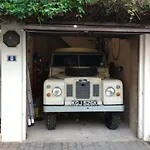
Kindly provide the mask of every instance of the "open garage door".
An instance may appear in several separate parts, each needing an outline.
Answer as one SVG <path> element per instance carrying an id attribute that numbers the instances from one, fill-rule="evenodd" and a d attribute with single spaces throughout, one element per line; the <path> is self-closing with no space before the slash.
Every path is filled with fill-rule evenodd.
<path id="1" fill-rule="evenodd" d="M 105 52 L 107 56 L 108 65 L 111 61 L 117 66 L 121 66 L 124 68 L 123 72 L 119 74 L 116 73 L 112 76 L 123 81 L 124 87 L 124 96 L 125 112 L 122 117 L 123 122 L 121 135 L 126 130 L 127 134 L 131 128 L 131 133 L 128 138 L 128 136 L 124 137 L 126 139 L 136 137 L 137 130 L 138 124 L 137 125 L 138 117 L 138 91 L 136 90 L 138 86 L 138 71 L 139 37 L 140 31 L 131 29 L 124 28 L 118 29 L 114 27 L 101 27 L 73 25 L 67 26 L 35 26 L 28 25 L 24 27 L 29 36 L 33 38 L 35 43 L 33 52 L 35 49 L 41 57 L 43 63 L 49 61 L 48 63 L 50 66 L 50 60 L 53 52 L 58 48 L 74 47 L 89 48 L 96 48 L 99 44 L 99 48 Z M 31 137 L 34 138 L 34 132 L 39 132 L 42 136 L 41 132 L 45 129 L 39 124 L 39 125 L 29 129 Z M 43 98 L 37 98 L 40 102 L 42 106 Z M 142 32 L 147 32 L 147 29 L 142 29 Z M 132 131 L 135 134 L 132 137 Z M 49 132 L 43 131 L 44 134 Z M 55 135 L 54 139 L 57 140 L 57 138 Z M 85 130 L 88 130 L 88 128 L 85 127 Z M 43 88 L 42 86 L 41 91 L 42 93 Z M 35 93 L 41 93 L 36 91 Z M 57 130 L 61 130 L 61 126 L 60 128 Z M 45 81 L 43 80 L 41 84 Z M 125 123 L 125 128 L 123 127 Z M 128 127 L 130 128 L 128 131 Z M 67 133 L 67 128 L 66 131 Z M 29 139 L 30 141 L 30 136 Z M 44 137 L 47 138 L 49 137 Z"/>

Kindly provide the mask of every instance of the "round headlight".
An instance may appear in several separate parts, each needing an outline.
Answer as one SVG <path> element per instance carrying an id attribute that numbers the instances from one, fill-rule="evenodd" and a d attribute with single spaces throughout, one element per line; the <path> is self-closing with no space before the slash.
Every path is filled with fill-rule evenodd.
<path id="1" fill-rule="evenodd" d="M 108 87 L 105 92 L 107 96 L 113 96 L 115 93 L 115 89 L 112 87 Z"/>
<path id="2" fill-rule="evenodd" d="M 55 87 L 52 91 L 53 95 L 56 96 L 60 96 L 62 94 L 62 90 L 58 87 Z"/>

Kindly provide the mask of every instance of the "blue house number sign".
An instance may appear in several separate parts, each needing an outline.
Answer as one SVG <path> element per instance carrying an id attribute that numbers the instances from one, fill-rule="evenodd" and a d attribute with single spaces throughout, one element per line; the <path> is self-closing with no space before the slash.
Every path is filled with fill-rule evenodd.
<path id="1" fill-rule="evenodd" d="M 16 61 L 16 56 L 8 56 L 8 61 L 12 62 Z"/>

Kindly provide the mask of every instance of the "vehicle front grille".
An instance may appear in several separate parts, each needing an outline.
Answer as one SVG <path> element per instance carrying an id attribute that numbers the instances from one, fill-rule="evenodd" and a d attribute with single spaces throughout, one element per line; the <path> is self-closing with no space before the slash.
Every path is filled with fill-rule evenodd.
<path id="1" fill-rule="evenodd" d="M 90 82 L 88 81 L 84 81 L 80 80 L 82 81 L 77 81 L 76 84 L 76 98 L 79 99 L 89 99 L 90 97 Z"/>
<path id="2" fill-rule="evenodd" d="M 71 81 L 73 82 L 69 81 L 69 83 L 66 83 L 66 97 L 80 100 L 84 99 L 87 100 L 91 98 L 91 96 L 93 97 L 97 97 L 97 99 L 100 95 L 100 84 L 92 84 L 91 81 L 84 79 L 86 80 L 84 80 L 80 79 L 82 80 Z"/>
<path id="3" fill-rule="evenodd" d="M 100 85 L 96 84 L 94 85 L 93 86 L 93 96 L 95 97 L 99 97 L 99 86 Z"/>

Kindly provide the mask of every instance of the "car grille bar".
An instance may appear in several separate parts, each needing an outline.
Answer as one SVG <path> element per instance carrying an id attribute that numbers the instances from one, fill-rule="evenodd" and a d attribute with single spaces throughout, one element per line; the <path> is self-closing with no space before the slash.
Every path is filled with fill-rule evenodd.
<path id="1" fill-rule="evenodd" d="M 72 97 L 73 95 L 73 85 L 69 84 L 67 86 L 67 91 L 66 89 L 67 93 L 67 97 Z"/>
<path id="2" fill-rule="evenodd" d="M 93 86 L 93 96 L 95 97 L 99 97 L 99 86 L 100 85 L 96 84 L 94 85 Z"/>
<path id="3" fill-rule="evenodd" d="M 80 80 L 78 81 L 76 81 L 76 98 L 79 99 L 89 99 L 90 97 L 90 82 L 89 81 L 85 81 L 84 79 L 84 81 Z"/>

